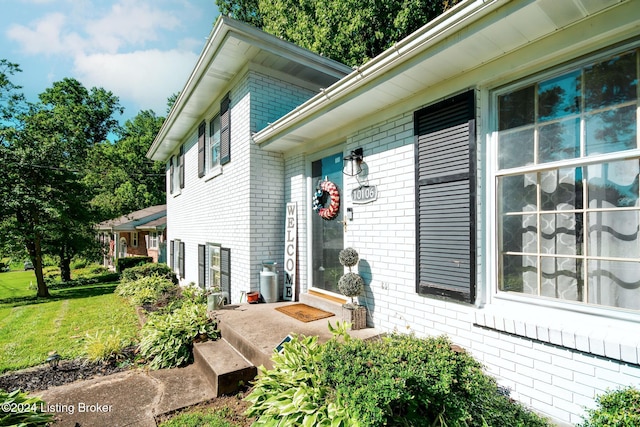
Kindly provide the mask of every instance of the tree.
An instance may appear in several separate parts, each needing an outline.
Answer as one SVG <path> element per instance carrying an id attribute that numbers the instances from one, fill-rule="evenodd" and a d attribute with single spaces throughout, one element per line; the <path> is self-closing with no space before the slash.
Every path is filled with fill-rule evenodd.
<path id="1" fill-rule="evenodd" d="M 85 184 L 94 190 L 92 205 L 99 211 L 101 220 L 114 218 L 124 214 L 150 206 L 165 203 L 165 197 L 164 162 L 153 162 L 145 157 L 165 118 L 157 117 L 153 111 L 148 110 L 139 112 L 133 119 L 126 121 L 123 127 L 119 132 L 119 139 L 114 143 L 104 142 L 95 146 L 89 154 L 92 168 L 87 174 L 84 179 Z"/>
<path id="2" fill-rule="evenodd" d="M 87 153 L 89 148 L 105 139 L 118 125 L 113 116 L 117 111 L 122 111 L 117 97 L 103 89 L 93 88 L 89 91 L 74 79 L 64 79 L 43 92 L 38 103 L 30 105 L 22 112 L 13 111 L 14 125 L 6 127 L 1 145 L 4 173 L 0 177 L 2 225 L 4 238 L 12 237 L 14 243 L 24 245 L 34 265 L 38 288 L 38 296 L 46 298 L 49 294 L 42 272 L 42 256 L 46 253 L 60 255 L 61 271 L 68 271 L 71 257 L 86 247 L 87 241 L 95 239 L 94 233 L 80 233 L 91 220 L 88 202 L 91 194 L 81 179 L 88 166 Z"/>
<path id="3" fill-rule="evenodd" d="M 358 66 L 377 55 L 459 2 L 461 0 L 407 0 L 397 1 L 375 0 L 215 0 L 222 13 L 259 27 L 263 30 L 315 52 L 351 66 Z"/>

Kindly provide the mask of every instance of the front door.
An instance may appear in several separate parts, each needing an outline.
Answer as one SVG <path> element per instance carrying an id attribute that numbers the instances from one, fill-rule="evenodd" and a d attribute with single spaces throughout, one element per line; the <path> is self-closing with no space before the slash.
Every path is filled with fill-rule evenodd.
<path id="1" fill-rule="evenodd" d="M 338 254 L 343 248 L 344 243 L 343 210 L 341 205 L 338 215 L 331 219 L 324 219 L 316 211 L 312 211 L 312 248 L 313 286 L 328 291 L 338 293 L 337 283 L 345 270 L 338 260 Z M 343 182 L 342 178 L 343 154 L 341 152 L 323 158 L 312 163 L 312 177 L 315 191 L 319 183 L 327 179 L 337 186 L 342 202 L 343 198 Z M 326 200 L 324 205 L 328 206 L 330 201 Z"/>
<path id="2" fill-rule="evenodd" d="M 125 258 L 127 255 L 127 242 L 126 238 L 122 237 L 120 238 L 119 251 L 118 258 Z"/>

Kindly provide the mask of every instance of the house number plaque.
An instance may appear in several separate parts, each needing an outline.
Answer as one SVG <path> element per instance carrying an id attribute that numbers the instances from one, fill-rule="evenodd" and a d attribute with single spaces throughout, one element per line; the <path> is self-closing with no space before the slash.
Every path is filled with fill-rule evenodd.
<path id="1" fill-rule="evenodd" d="M 363 204 L 375 201 L 378 196 L 377 188 L 374 184 L 370 186 L 361 186 L 352 190 L 352 203 L 357 204 Z"/>

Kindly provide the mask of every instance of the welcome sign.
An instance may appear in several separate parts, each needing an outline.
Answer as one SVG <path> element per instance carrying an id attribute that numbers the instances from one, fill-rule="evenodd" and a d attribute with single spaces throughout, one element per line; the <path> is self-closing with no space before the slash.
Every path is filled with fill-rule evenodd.
<path id="1" fill-rule="evenodd" d="M 290 301 L 295 300 L 296 271 L 297 253 L 297 206 L 295 202 L 291 202 L 286 204 L 285 244 L 284 271 L 284 285 L 283 300 Z"/>

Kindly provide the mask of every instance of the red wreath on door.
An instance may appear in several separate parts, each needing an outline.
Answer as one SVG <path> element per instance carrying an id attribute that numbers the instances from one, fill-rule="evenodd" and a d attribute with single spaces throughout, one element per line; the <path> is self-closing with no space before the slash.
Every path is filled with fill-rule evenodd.
<path id="1" fill-rule="evenodd" d="M 326 180 L 319 182 L 317 189 L 314 195 L 313 204 L 313 210 L 317 212 L 319 216 L 326 220 L 332 220 L 338 215 L 340 206 L 340 196 L 338 188 L 333 182 Z M 329 203 L 328 207 L 324 207 L 328 198 Z"/>

